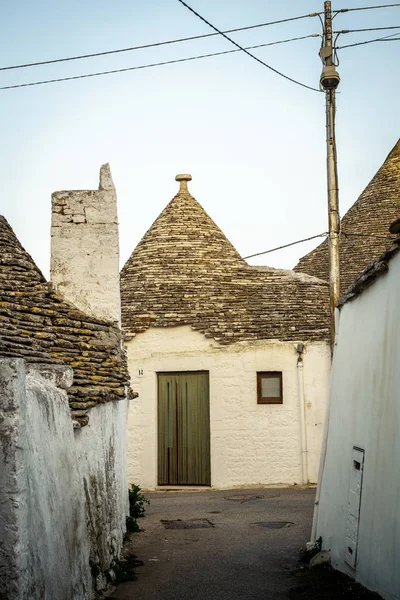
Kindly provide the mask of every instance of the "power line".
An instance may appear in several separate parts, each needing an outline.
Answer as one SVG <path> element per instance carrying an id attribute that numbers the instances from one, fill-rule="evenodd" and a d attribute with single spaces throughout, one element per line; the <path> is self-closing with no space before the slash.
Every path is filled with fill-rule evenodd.
<path id="1" fill-rule="evenodd" d="M 398 32 L 395 33 L 381 38 L 377 38 L 360 42 L 355 43 L 342 46 L 335 47 L 335 50 L 340 50 L 344 48 L 347 48 L 376 42 L 385 41 L 396 41 L 400 40 L 399 36 L 398 38 L 392 36 L 396 36 L 400 33 Z"/>
<path id="2" fill-rule="evenodd" d="M 328 232 L 324 232 L 319 234 L 306 238 L 299 240 L 277 247 L 261 252 L 250 255 L 242 258 L 247 259 L 266 254 L 286 248 L 295 245 L 315 239 L 321 237 L 328 237 Z M 389 240 L 394 239 L 394 235 L 389 233 L 386 235 L 377 235 L 373 233 L 370 234 L 366 233 L 349 233 L 345 231 L 341 230 L 340 234 L 345 236 L 343 237 L 372 237 L 378 239 L 382 239 Z"/>
<path id="3" fill-rule="evenodd" d="M 334 10 L 335 14 L 353 11 L 369 10 L 373 9 L 377 9 L 395 7 L 399 7 L 400 3 L 397 3 L 393 4 L 388 4 L 375 6 L 363 7 L 351 8 L 347 8 L 336 10 Z"/>
<path id="4" fill-rule="evenodd" d="M 337 47 L 336 46 L 336 50 L 340 50 L 346 48 L 362 45 L 371 43 L 376 42 L 382 42 L 389 41 L 387 42 L 394 41 L 400 41 L 400 37 L 396 38 L 388 39 L 384 38 L 380 38 L 372 40 L 361 42 L 343 46 Z"/>
<path id="5" fill-rule="evenodd" d="M 149 68 L 196 60 L 239 52 L 242 50 L 237 49 L 231 50 L 223 51 L 190 57 L 154 63 L 125 68 L 99 72 L 67 77 L 33 82 L 0 87 L 0 91 L 3 90 L 34 86 L 60 82 L 87 78 L 118 73 Z M 310 35 L 272 42 L 251 46 L 245 49 L 255 49 L 268 46 L 300 40 L 313 37 L 319 37 L 320 34 L 310 34 Z"/>
<path id="6" fill-rule="evenodd" d="M 320 237 L 324 237 L 328 235 L 327 231 L 319 234 L 307 238 L 296 241 L 265 251 L 254 254 L 244 257 L 243 258 L 244 260 L 254 257 L 262 255 L 269 253 L 289 247 L 297 244 L 312 240 Z"/>
<path id="7" fill-rule="evenodd" d="M 382 30 L 387 30 L 400 29 L 400 25 L 396 26 L 380 27 L 371 28 L 357 29 L 346 30 L 334 31 L 331 33 L 336 34 L 343 34 L 359 32 L 375 31 Z M 180 1 L 182 0 L 177 0 Z"/>
<path id="8" fill-rule="evenodd" d="M 191 12 L 215 31 L 221 35 L 240 50 L 261 64 L 265 67 L 282 77 L 302 87 L 321 93 L 321 90 L 312 87 L 293 79 L 277 70 L 266 63 L 251 53 L 246 49 L 238 44 L 224 33 L 217 28 L 208 21 L 187 4 L 182 0 L 177 0 Z"/>
<path id="9" fill-rule="evenodd" d="M 340 233 L 346 237 L 372 237 L 378 239 L 383 239 L 387 240 L 390 239 L 394 239 L 393 234 L 388 233 L 387 235 L 377 235 L 373 233 L 370 234 L 366 233 L 350 233 L 342 230 Z"/>
<path id="10" fill-rule="evenodd" d="M 61 58 L 44 61 L 0 67 L 0 71 L 32 67 L 90 58 L 121 53 L 167 45 L 207 38 L 219 35 L 219 33 L 210 33 L 199 35 L 169 40 L 131 47 L 124 48 L 82 55 Z M 244 31 L 288 22 L 306 18 L 318 16 L 323 13 L 313 13 L 309 14 L 268 22 L 227 30 L 223 32 L 223 34 Z"/>

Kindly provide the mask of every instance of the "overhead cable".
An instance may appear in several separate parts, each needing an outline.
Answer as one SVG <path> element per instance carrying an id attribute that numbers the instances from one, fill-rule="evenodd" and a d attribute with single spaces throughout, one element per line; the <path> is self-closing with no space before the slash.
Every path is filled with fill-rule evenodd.
<path id="1" fill-rule="evenodd" d="M 24 68 L 78 60 L 127 52 L 183 42 L 218 36 L 220 33 L 211 33 L 169 40 L 131 47 L 74 56 L 55 59 L 8 66 L 4 67 L 0 67 L 0 71 Z M 309 14 L 268 22 L 232 29 L 221 32 L 224 34 L 245 31 L 288 22 L 306 18 L 317 16 L 324 13 L 313 13 Z"/>
<path id="2" fill-rule="evenodd" d="M 299 240 L 277 247 L 268 250 L 243 257 L 243 259 L 247 259 L 266 254 L 271 253 L 295 245 L 312 240 L 318 238 L 322 237 L 326 237 L 330 234 L 328 232 L 324 232 L 319 234 L 306 238 Z M 386 235 L 377 235 L 373 233 L 370 234 L 366 233 L 352 233 L 342 230 L 341 230 L 340 234 L 346 237 L 373 237 L 373 238 L 389 240 L 394 239 L 394 235 L 389 233 Z"/>
<path id="3" fill-rule="evenodd" d="M 384 41 L 396 41 L 400 40 L 400 37 L 393 37 L 399 35 L 399 32 L 397 32 L 381 38 L 377 38 L 373 39 L 346 45 L 342 46 L 339 46 L 335 47 L 335 50 L 340 50 L 346 48 L 377 42 Z"/>
<path id="4" fill-rule="evenodd" d="M 374 6 L 363 7 L 349 8 L 334 10 L 335 14 L 340 13 L 355 11 L 369 10 L 374 9 L 388 8 L 395 7 L 400 7 L 400 3 L 396 3 L 394 4 L 389 4 Z"/>
<path id="5" fill-rule="evenodd" d="M 241 46 L 228 36 L 209 22 L 185 2 L 182 0 L 177 0 L 185 7 L 196 16 L 224 38 L 250 57 L 278 75 L 298 85 L 307 89 L 321 93 L 321 90 L 307 85 L 300 82 L 284 74 L 266 63 L 251 53 L 245 48 Z"/>
<path id="6" fill-rule="evenodd" d="M 342 230 L 341 231 L 340 233 L 346 237 L 372 237 L 377 239 L 381 239 L 390 240 L 395 238 L 397 236 L 392 236 L 394 235 L 389 233 L 386 235 L 378 235 L 373 233 L 367 234 L 369 233 L 353 233 Z"/>
<path id="7" fill-rule="evenodd" d="M 281 246 L 270 249 L 269 250 L 257 253 L 244 257 L 242 258 L 245 259 L 245 260 L 251 258 L 269 253 L 289 247 L 298 244 L 318 238 L 327 236 L 328 235 L 327 231 L 319 234 L 303 239 L 292 242 Z"/>
<path id="8" fill-rule="evenodd" d="M 383 30 L 387 30 L 400 29 L 400 25 L 396 26 L 378 27 L 372 28 L 356 29 L 346 30 L 334 31 L 331 33 L 336 34 L 345 34 L 359 32 L 374 31 Z M 180 1 L 182 0 L 177 0 Z"/>
<path id="9" fill-rule="evenodd" d="M 3 90 L 34 86 L 73 80 L 100 76 L 130 71 L 143 69 L 179 63 L 207 58 L 239 52 L 242 50 L 236 49 L 234 50 L 230 50 L 217 52 L 178 59 L 148 64 L 125 68 L 86 74 L 61 78 L 25 83 L 0 87 L 0 91 Z M 253 49 L 300 40 L 313 37 L 319 37 L 321 34 L 310 34 L 310 35 L 256 45 L 247 47 L 246 49 Z"/>

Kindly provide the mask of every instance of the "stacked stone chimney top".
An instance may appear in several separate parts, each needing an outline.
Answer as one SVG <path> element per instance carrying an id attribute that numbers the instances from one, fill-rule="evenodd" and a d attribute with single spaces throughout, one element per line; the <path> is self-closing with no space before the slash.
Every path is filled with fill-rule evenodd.
<path id="1" fill-rule="evenodd" d="M 105 163 L 107 164 L 102 165 L 100 169 L 99 191 L 100 190 L 115 190 L 115 188 L 112 177 L 109 163 Z"/>
<path id="2" fill-rule="evenodd" d="M 116 192 L 108 163 L 101 166 L 98 190 L 81 190 L 59 191 L 52 194 L 51 266 L 51 280 L 58 294 L 86 313 L 100 319 L 120 323 L 119 262 L 119 245 Z"/>

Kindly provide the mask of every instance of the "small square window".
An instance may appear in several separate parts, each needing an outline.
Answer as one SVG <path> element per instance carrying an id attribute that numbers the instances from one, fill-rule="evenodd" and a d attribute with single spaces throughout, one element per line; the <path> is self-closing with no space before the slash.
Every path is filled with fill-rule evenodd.
<path id="1" fill-rule="evenodd" d="M 282 372 L 257 372 L 257 404 L 283 404 L 283 399 Z"/>

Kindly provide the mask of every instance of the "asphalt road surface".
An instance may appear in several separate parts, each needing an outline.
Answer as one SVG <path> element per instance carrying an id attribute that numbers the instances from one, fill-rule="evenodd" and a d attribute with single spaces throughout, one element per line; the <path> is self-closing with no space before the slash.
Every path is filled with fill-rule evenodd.
<path id="1" fill-rule="evenodd" d="M 126 552 L 132 552 L 144 564 L 135 568 L 138 580 L 121 584 L 109 597 L 116 600 L 259 600 L 282 600 L 288 598 L 289 589 L 296 584 L 294 572 L 301 552 L 310 535 L 315 490 L 294 488 L 252 488 L 223 491 L 162 491 L 146 494 L 152 503 L 147 509 L 146 518 L 139 520 L 144 532 L 134 534 Z"/>

